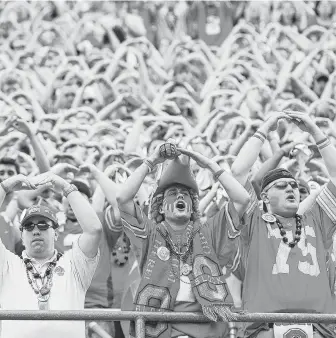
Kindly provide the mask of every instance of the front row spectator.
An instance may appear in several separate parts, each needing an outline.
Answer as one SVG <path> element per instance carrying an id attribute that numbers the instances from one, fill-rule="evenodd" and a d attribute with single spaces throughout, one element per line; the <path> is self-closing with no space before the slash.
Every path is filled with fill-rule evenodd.
<path id="1" fill-rule="evenodd" d="M 6 249 L 0 240 L 0 301 L 2 309 L 7 310 L 80 310 L 84 309 L 85 294 L 90 284 L 99 260 L 99 252 L 98 248 L 102 231 L 102 227 L 98 217 L 86 199 L 80 194 L 75 186 L 70 184 L 57 175 L 48 172 L 37 176 L 29 178 L 22 175 L 13 176 L 0 183 L 0 205 L 2 204 L 7 194 L 20 190 L 32 190 L 42 186 L 53 187 L 61 190 L 68 201 L 83 231 L 73 246 L 73 248 L 63 255 L 55 250 L 55 243 L 57 236 L 58 221 L 55 215 L 48 207 L 37 205 L 28 208 L 23 216 L 20 229 L 23 243 L 25 247 L 21 258 Z M 85 326 L 84 321 L 3 321 L 1 338 L 23 337 L 28 338 L 42 337 L 55 338 L 85 338 Z"/>

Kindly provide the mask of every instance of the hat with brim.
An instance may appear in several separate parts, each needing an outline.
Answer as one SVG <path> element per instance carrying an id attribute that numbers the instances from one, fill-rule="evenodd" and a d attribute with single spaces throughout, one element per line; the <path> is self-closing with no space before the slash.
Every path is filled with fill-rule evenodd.
<path id="1" fill-rule="evenodd" d="M 58 226 L 58 221 L 56 216 L 54 212 L 49 208 L 43 205 L 34 205 L 27 209 L 21 221 L 21 226 L 24 226 L 27 221 L 33 217 L 36 216 L 41 216 L 46 218 L 54 222 L 56 229 Z"/>
<path id="2" fill-rule="evenodd" d="M 153 197 L 158 194 L 162 192 L 172 185 L 182 185 L 194 191 L 199 194 L 197 183 L 191 170 L 189 163 L 189 157 L 184 157 L 188 160 L 181 161 L 182 156 L 180 156 L 170 161 L 169 160 L 167 166 L 163 170 L 160 178 L 158 182 L 158 186 L 153 195 Z"/>
<path id="3" fill-rule="evenodd" d="M 87 180 L 80 178 L 76 177 L 71 183 L 76 186 L 79 192 L 84 194 L 90 199 L 92 196 L 92 190 L 90 184 Z"/>

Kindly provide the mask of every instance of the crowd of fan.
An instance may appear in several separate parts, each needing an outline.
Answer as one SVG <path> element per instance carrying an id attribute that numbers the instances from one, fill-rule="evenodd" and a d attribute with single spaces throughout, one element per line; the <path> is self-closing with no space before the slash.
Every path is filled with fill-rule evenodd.
<path id="1" fill-rule="evenodd" d="M 104 211 L 108 206 L 90 173 L 86 164 L 94 164 L 119 184 L 161 143 L 171 139 L 181 147 L 191 148 L 215 159 L 220 166 L 229 171 L 235 157 L 246 141 L 271 112 L 289 110 L 302 111 L 312 116 L 334 144 L 336 140 L 335 121 L 336 28 L 335 24 L 336 6 L 332 1 L 273 1 L 229 2 L 93 1 L 25 1 L 8 1 L 0 3 L 0 181 L 13 174 L 33 175 L 50 169 L 72 182 Z M 282 121 L 277 131 L 270 134 L 259 159 L 251 174 L 256 183 L 264 173 L 262 164 L 280 153 L 279 165 L 290 170 L 301 183 L 300 190 L 302 199 L 327 181 L 326 169 L 316 148 L 310 138 L 293 124 Z M 34 195 L 14 196 L 1 208 L 7 220 L 18 226 L 21 211 L 34 203 L 51 205 L 61 218 L 66 209 L 56 190 L 48 189 L 41 198 Z M 195 174 L 200 190 L 200 211 L 207 216 L 213 215 L 228 198 L 225 192 L 206 170 L 195 166 Z M 108 243 L 111 252 L 116 244 L 126 250 L 125 241 L 117 241 L 122 231 L 120 225 L 105 216 L 104 222 L 111 234 Z M 136 196 L 140 206 L 146 207 L 155 185 L 155 172 L 147 176 L 145 188 Z M 20 253 L 20 243 L 14 242 L 13 250 Z M 102 307 L 112 306 L 106 302 Z"/>

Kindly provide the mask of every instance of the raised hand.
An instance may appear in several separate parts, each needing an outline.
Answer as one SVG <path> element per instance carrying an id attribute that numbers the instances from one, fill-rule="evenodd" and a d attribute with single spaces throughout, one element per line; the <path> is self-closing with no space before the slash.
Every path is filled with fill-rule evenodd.
<path id="1" fill-rule="evenodd" d="M 313 135 L 318 128 L 314 122 L 308 114 L 306 113 L 299 112 L 295 111 L 291 111 L 287 110 L 288 111 L 284 111 L 290 120 L 292 122 L 299 127 L 302 131 L 307 132 Z"/>
<path id="2" fill-rule="evenodd" d="M 203 168 L 210 168 L 213 163 L 213 161 L 207 157 L 197 152 L 184 149 L 180 148 L 177 148 L 178 151 L 183 154 L 190 157 L 191 158 L 196 161 L 199 166 Z"/>
<path id="3" fill-rule="evenodd" d="M 283 112 L 273 112 L 268 118 L 265 123 L 261 126 L 262 131 L 265 131 L 267 135 L 269 131 L 274 131 L 277 129 L 278 121 L 282 119 L 288 119 L 288 115 Z"/>
<path id="4" fill-rule="evenodd" d="M 57 189 L 65 190 L 64 189 L 69 187 L 70 185 L 66 180 L 50 171 L 36 176 L 30 179 L 30 182 L 35 185 L 41 186 L 54 187 Z"/>
<path id="5" fill-rule="evenodd" d="M 99 175 L 100 171 L 94 164 L 90 163 L 86 163 L 80 166 L 80 171 L 84 173 L 89 173 L 91 174 L 93 178 L 95 178 Z"/>
<path id="6" fill-rule="evenodd" d="M 68 163 L 59 163 L 55 165 L 49 170 L 53 173 L 57 175 L 63 176 L 65 174 L 71 173 L 75 174 L 78 173 L 79 169 L 76 167 Z"/>
<path id="7" fill-rule="evenodd" d="M 32 135 L 32 130 L 28 122 L 25 121 L 18 116 L 15 116 L 17 115 L 11 117 L 6 121 L 6 125 L 8 122 L 9 127 L 12 127 L 22 133 L 28 136 Z"/>
<path id="8" fill-rule="evenodd" d="M 162 163 L 167 159 L 166 154 L 166 152 L 162 151 L 162 146 L 165 145 L 169 144 L 170 145 L 169 143 L 164 143 L 157 146 L 154 151 L 149 157 L 148 159 L 153 162 L 154 166 L 155 165 Z M 177 150 L 176 156 L 179 156 L 180 152 Z"/>
<path id="9" fill-rule="evenodd" d="M 30 178 L 21 174 L 15 176 L 14 176 L 13 176 L 9 178 L 2 182 L 1 181 L 1 185 L 5 192 L 8 193 L 16 191 L 25 190 L 33 190 L 37 189 L 40 185 L 44 185 L 37 181 L 33 182 L 32 178 Z"/>

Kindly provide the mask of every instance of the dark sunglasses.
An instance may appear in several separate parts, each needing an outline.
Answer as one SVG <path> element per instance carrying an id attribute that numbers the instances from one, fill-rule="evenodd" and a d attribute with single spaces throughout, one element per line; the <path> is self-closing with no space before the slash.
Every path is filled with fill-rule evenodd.
<path id="1" fill-rule="evenodd" d="M 276 183 L 272 186 L 270 187 L 274 187 L 280 190 L 284 190 L 286 189 L 288 185 L 290 185 L 292 189 L 298 189 L 299 187 L 297 182 L 293 181 L 281 181 Z"/>
<path id="2" fill-rule="evenodd" d="M 40 231 L 44 231 L 54 226 L 53 222 L 47 223 L 42 221 L 38 223 L 29 222 L 22 226 L 22 229 L 30 232 L 34 230 L 35 226 L 37 226 Z"/>

